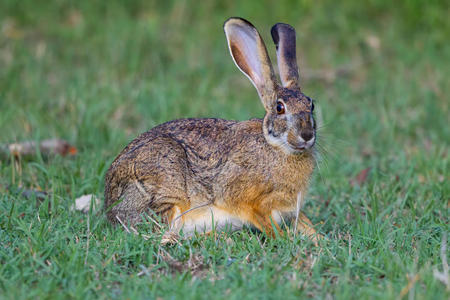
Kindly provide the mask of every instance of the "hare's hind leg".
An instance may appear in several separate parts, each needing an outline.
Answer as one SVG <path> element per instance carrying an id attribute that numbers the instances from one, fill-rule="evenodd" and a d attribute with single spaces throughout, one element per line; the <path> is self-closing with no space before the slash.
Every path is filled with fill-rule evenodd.
<path id="1" fill-rule="evenodd" d="M 153 187 L 147 185 L 144 187 L 138 180 L 130 183 L 126 190 L 124 192 L 121 198 L 111 209 L 110 213 L 114 221 L 120 221 L 134 225 L 141 222 L 145 214 L 151 215 L 155 214 L 160 217 L 162 222 L 168 224 L 172 214 L 173 208 L 176 205 L 182 206 L 185 202 L 177 196 L 172 197 L 169 195 L 162 195 L 156 191 Z"/>
<path id="2" fill-rule="evenodd" d="M 189 170 L 186 161 L 186 154 L 183 148 L 175 141 L 167 137 L 156 137 L 150 141 L 140 144 L 123 154 L 121 158 L 110 175 L 115 181 L 108 190 L 111 190 L 107 206 L 109 219 L 114 222 L 119 218 L 126 223 L 136 224 L 142 220 L 142 213 L 153 212 L 165 219 L 175 205 L 181 207 L 189 207 L 189 201 L 186 191 L 186 177 Z"/>

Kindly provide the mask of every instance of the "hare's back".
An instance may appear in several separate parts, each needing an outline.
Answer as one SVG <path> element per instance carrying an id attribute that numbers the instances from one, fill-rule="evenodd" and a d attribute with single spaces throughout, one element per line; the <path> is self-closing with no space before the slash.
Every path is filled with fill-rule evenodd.
<path id="1" fill-rule="evenodd" d="M 213 118 L 209 119 L 181 119 L 172 121 L 159 125 L 137 137 L 126 147 L 122 151 L 113 162 L 106 175 L 105 199 L 107 203 L 117 200 L 130 183 L 136 181 L 158 182 L 163 186 L 168 183 L 159 181 L 171 179 L 170 186 L 174 188 L 184 186 L 183 182 L 193 169 L 202 170 L 206 167 L 217 165 L 216 163 L 222 161 L 221 158 L 233 148 L 230 141 L 237 140 L 232 136 L 237 134 L 235 128 L 239 122 Z M 177 180 L 181 182 L 177 186 Z"/>
<path id="2" fill-rule="evenodd" d="M 148 144 L 153 144 L 153 148 L 158 147 L 164 147 L 164 145 L 155 145 L 155 139 L 159 139 L 165 137 L 174 142 L 184 149 L 186 153 L 192 160 L 206 158 L 213 159 L 219 155 L 224 155 L 230 151 L 237 143 L 242 142 L 242 135 L 244 134 L 241 129 L 243 123 L 250 121 L 240 122 L 229 120 L 209 118 L 203 119 L 184 119 L 174 120 L 157 126 L 139 136 L 122 151 L 122 155 L 128 153 L 132 155 L 136 151 Z M 168 151 L 173 149 L 165 147 Z"/>
<path id="3" fill-rule="evenodd" d="M 228 140 L 224 136 L 230 136 L 234 131 L 234 127 L 238 122 L 234 121 L 214 118 L 194 118 L 190 119 L 181 119 L 170 121 L 155 127 L 143 135 L 156 136 L 168 136 L 184 145 L 189 145 L 189 147 L 198 149 L 205 148 L 209 149 L 210 152 L 216 145 L 219 146 Z"/>

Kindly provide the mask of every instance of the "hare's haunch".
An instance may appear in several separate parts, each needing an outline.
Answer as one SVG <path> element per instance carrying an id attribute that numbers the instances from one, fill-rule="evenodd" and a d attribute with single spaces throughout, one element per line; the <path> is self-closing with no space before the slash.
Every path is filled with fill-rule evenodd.
<path id="1" fill-rule="evenodd" d="M 109 220 L 116 223 L 117 217 L 132 224 L 139 222 L 143 213 L 156 213 L 176 231 L 182 230 L 185 234 L 210 231 L 213 227 L 217 230 L 224 228 L 240 229 L 244 224 L 250 224 L 270 234 L 282 223 L 292 219 L 296 221 L 295 227 L 311 236 L 314 232 L 308 219 L 299 212 L 315 163 L 313 154 L 316 135 L 312 100 L 301 92 L 296 57 L 295 31 L 290 25 L 280 23 L 273 26 L 271 33 L 276 46 L 281 85 L 278 84 L 264 43 L 255 27 L 247 21 L 239 18 L 231 18 L 225 22 L 224 27 L 230 53 L 237 66 L 250 80 L 256 88 L 266 112 L 264 118 L 240 122 L 218 119 L 184 119 L 171 121 L 155 127 L 132 141 L 113 162 L 106 175 L 105 181 L 105 206 Z"/>

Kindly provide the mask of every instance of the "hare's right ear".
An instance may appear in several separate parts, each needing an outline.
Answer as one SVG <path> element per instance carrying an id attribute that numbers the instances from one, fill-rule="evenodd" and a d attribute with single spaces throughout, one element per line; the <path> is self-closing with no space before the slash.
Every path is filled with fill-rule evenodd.
<path id="1" fill-rule="evenodd" d="M 275 100 L 276 83 L 272 65 L 263 41 L 255 27 L 249 22 L 240 18 L 229 18 L 224 24 L 224 30 L 226 35 L 230 53 L 235 63 L 238 67 L 251 81 L 256 88 L 266 110 L 270 110 Z"/>
<path id="2" fill-rule="evenodd" d="M 273 26 L 271 30 L 271 34 L 277 50 L 277 58 L 279 71 L 282 85 L 286 88 L 295 89 L 299 90 L 299 78 L 297 62 L 296 55 L 296 35 L 295 30 L 291 25 L 280 23 L 278 23 Z"/>

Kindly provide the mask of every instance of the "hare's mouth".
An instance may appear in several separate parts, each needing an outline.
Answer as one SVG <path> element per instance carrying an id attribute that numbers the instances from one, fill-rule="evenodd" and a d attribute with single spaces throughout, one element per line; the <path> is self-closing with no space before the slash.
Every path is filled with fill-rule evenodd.
<path id="1" fill-rule="evenodd" d="M 289 154 L 300 154 L 306 151 L 312 147 L 310 146 L 303 146 L 287 144 L 286 147 L 285 152 Z"/>
<path id="2" fill-rule="evenodd" d="M 294 154 L 299 154 L 313 147 L 315 142 L 315 137 L 308 141 L 300 140 L 295 140 L 295 144 L 294 142 L 288 140 L 288 134 L 286 133 L 282 135 L 277 137 L 275 137 L 269 133 L 265 136 L 268 143 L 273 146 L 281 149 L 284 153 L 289 155 Z"/>
<path id="3" fill-rule="evenodd" d="M 306 149 L 306 147 L 298 146 L 291 146 L 294 150 L 298 151 L 302 151 Z"/>
<path id="4" fill-rule="evenodd" d="M 289 145 L 294 151 L 295 152 L 302 152 L 309 149 L 313 147 L 315 143 L 315 137 L 313 137 L 313 138 L 305 142 L 306 141 L 299 141 L 301 142 L 297 143 L 294 145 L 291 143 L 289 143 Z"/>

